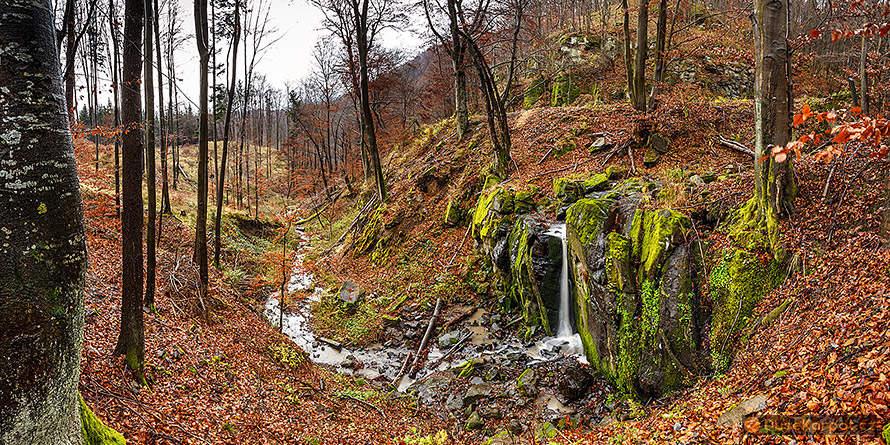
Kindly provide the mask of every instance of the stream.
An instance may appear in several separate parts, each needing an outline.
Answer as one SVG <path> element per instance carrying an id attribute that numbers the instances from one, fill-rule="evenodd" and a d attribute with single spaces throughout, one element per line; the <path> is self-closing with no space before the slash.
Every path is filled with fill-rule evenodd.
<path id="1" fill-rule="evenodd" d="M 567 356 L 574 357 L 582 363 L 587 363 L 584 356 L 580 336 L 573 331 L 569 317 L 570 290 L 566 260 L 565 225 L 559 224 L 551 227 L 547 235 L 558 236 L 562 239 L 563 261 L 561 274 L 559 323 L 554 337 L 547 337 L 534 342 L 524 342 L 512 334 L 504 332 L 494 335 L 500 329 L 495 321 L 503 318 L 484 309 L 478 309 L 459 327 L 450 332 L 440 332 L 431 338 L 429 352 L 421 367 L 417 369 L 413 377 L 403 376 L 395 387 L 401 392 L 406 391 L 410 386 L 437 371 L 443 371 L 461 366 L 470 360 L 486 360 L 501 361 L 520 354 L 526 355 L 532 363 L 546 362 Z M 312 291 L 311 296 L 298 302 L 295 308 L 285 310 L 283 317 L 283 333 L 308 354 L 313 363 L 332 366 L 339 373 L 358 376 L 368 380 L 383 379 L 392 383 L 398 376 L 406 357 L 414 352 L 408 347 L 393 345 L 399 341 L 388 340 L 385 344 L 379 343 L 360 348 L 336 348 L 312 332 L 309 321 L 311 302 L 319 300 L 326 290 L 314 286 L 313 276 L 302 268 L 302 255 L 299 255 L 287 286 L 286 292 Z M 279 293 L 275 292 L 269 296 L 264 305 L 264 314 L 270 324 L 277 327 L 280 315 Z M 456 345 L 441 349 L 439 340 L 443 335 L 451 337 Z M 425 321 L 412 323 L 423 329 L 427 325 Z"/>

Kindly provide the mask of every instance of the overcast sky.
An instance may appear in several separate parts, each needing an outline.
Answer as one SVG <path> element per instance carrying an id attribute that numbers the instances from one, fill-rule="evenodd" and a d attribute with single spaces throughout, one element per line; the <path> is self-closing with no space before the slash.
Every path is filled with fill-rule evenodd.
<path id="1" fill-rule="evenodd" d="M 284 90 L 287 83 L 294 84 L 309 73 L 312 67 L 311 52 L 316 42 L 328 33 L 322 27 L 323 15 L 318 9 L 310 5 L 307 0 L 267 0 L 272 2 L 267 29 L 276 29 L 275 38 L 279 39 L 265 51 L 255 71 L 265 75 L 271 86 Z M 185 103 L 184 92 L 193 102 L 197 102 L 199 81 L 197 51 L 194 36 L 193 4 L 191 0 L 179 0 L 182 31 L 191 36 L 174 56 L 177 69 L 176 75 L 180 82 L 180 102 Z M 417 31 L 423 28 L 416 19 L 404 29 L 388 30 L 381 35 L 380 42 L 384 47 L 401 49 L 412 55 L 416 54 L 423 45 L 423 39 Z M 100 103 L 107 103 L 111 98 L 111 79 L 100 80 Z M 83 107 L 86 103 L 84 84 L 78 80 L 78 103 Z M 239 81 L 243 76 L 243 45 L 239 50 Z M 222 48 L 217 58 L 218 64 L 225 61 L 227 48 Z M 166 7 L 162 6 L 162 26 L 166 21 Z M 225 82 L 222 74 L 217 81 Z M 249 0 L 253 5 L 257 0 Z M 78 62 L 78 75 L 81 68 Z"/>

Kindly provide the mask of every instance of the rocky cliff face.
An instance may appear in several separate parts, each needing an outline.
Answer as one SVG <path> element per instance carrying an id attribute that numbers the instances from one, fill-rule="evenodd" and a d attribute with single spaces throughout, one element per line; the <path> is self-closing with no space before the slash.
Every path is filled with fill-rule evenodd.
<path id="1" fill-rule="evenodd" d="M 551 336 L 556 328 L 559 303 L 559 283 L 562 260 L 561 239 L 547 233 L 546 211 L 561 207 L 566 222 L 569 266 L 574 305 L 572 317 L 582 338 L 587 359 L 615 386 L 640 399 L 660 396 L 682 386 L 690 377 L 710 371 L 707 348 L 702 346 L 701 334 L 710 314 L 699 303 L 695 252 L 703 251 L 690 242 L 691 220 L 683 214 L 669 209 L 648 209 L 643 205 L 657 189 L 657 184 L 635 179 L 620 181 L 616 175 L 598 174 L 582 178 L 562 178 L 554 181 L 555 207 L 545 199 L 536 200 L 537 190 L 515 192 L 490 180 L 481 194 L 471 222 L 476 245 L 497 272 L 506 310 L 519 310 L 533 333 L 536 326 Z"/>

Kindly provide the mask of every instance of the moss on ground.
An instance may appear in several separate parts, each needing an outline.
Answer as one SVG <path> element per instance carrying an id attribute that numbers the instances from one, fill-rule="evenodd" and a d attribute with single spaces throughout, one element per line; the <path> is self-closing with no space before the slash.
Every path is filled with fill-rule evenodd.
<path id="1" fill-rule="evenodd" d="M 122 445 L 127 443 L 121 434 L 103 424 L 87 405 L 81 396 L 79 396 L 80 408 L 80 416 L 82 428 L 82 433 L 85 445 Z"/>

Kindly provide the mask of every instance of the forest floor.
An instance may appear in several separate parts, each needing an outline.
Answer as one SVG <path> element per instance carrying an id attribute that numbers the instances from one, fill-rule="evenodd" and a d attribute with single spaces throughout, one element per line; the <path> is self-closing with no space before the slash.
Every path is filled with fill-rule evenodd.
<path id="1" fill-rule="evenodd" d="M 102 419 L 135 443 L 415 443 L 415 437 L 447 433 L 444 443 L 482 443 L 484 434 L 463 432 L 452 420 L 442 420 L 421 407 L 413 397 L 394 394 L 377 382 L 339 375 L 326 367 L 313 365 L 302 352 L 267 323 L 260 311 L 269 288 L 260 284 L 245 286 L 214 270 L 211 290 L 205 302 L 197 298 L 195 272 L 190 263 L 192 233 L 187 218 L 166 217 L 159 252 L 157 313 L 145 315 L 146 359 L 150 388 L 135 386 L 121 358 L 112 355 L 119 324 L 120 290 L 120 228 L 115 213 L 111 169 L 92 170 L 89 146 L 77 141 L 90 254 L 81 390 L 86 401 Z M 760 393 L 768 397 L 764 414 L 872 415 L 883 426 L 890 418 L 890 328 L 890 257 L 877 233 L 886 165 L 861 157 L 839 164 L 829 183 L 827 201 L 822 196 L 831 166 L 806 156 L 797 164 L 800 192 L 793 218 L 782 223 L 784 249 L 801 260 L 802 273 L 793 274 L 759 303 L 754 312 L 762 316 L 788 301 L 787 309 L 772 324 L 757 331 L 737 354 L 728 374 L 700 377 L 687 389 L 596 425 L 562 429 L 547 441 L 558 443 L 786 443 L 796 438 L 785 436 L 749 436 L 736 427 L 716 425 L 720 414 Z M 426 317 L 436 297 L 445 299 L 447 310 L 462 304 L 492 306 L 465 226 L 445 227 L 442 222 L 449 200 L 465 210 L 473 207 L 488 154 L 484 130 L 479 123 L 465 141 L 455 141 L 448 123 L 433 125 L 388 155 L 392 195 L 385 211 L 392 244 L 385 255 L 373 259 L 353 247 L 359 230 L 347 233 L 369 193 L 359 187 L 346 193 L 319 219 L 305 226 L 311 246 L 308 263 L 324 286 L 333 287 L 349 278 L 379 296 L 371 318 L 365 319 L 366 329 L 347 331 L 340 320 L 317 320 L 316 330 L 349 344 L 368 344 L 383 336 L 381 316 Z M 626 105 L 535 109 L 513 115 L 516 188 L 538 187 L 547 196 L 554 178 L 602 171 L 614 163 L 663 182 L 671 192 L 654 204 L 695 211 L 703 205 L 719 201 L 727 209 L 742 203 L 751 192 L 750 158 L 714 145 L 718 134 L 740 141 L 750 141 L 751 102 L 740 101 L 667 106 L 647 118 L 675 142 L 654 168 L 644 168 L 642 152 L 612 157 L 586 150 L 595 133 L 607 133 L 616 144 L 631 137 L 636 119 Z M 711 171 L 723 174 L 719 181 L 689 190 L 688 176 Z M 819 438 L 825 443 L 880 443 L 877 437 Z M 721 235 L 709 227 L 699 227 L 699 237 L 719 242 Z M 522 438 L 532 442 L 538 426 L 529 424 Z M 576 147 L 557 157 L 553 151 L 571 142 Z M 334 243 L 346 232 L 345 243 Z"/>
<path id="2" fill-rule="evenodd" d="M 264 296 L 246 297 L 225 283 L 221 274 L 214 272 L 207 300 L 197 299 L 196 273 L 190 259 L 193 232 L 176 218 L 166 216 L 158 256 L 157 313 L 144 315 L 147 388 L 136 385 L 121 357 L 112 356 L 119 329 L 121 268 L 120 226 L 114 207 L 114 182 L 106 168 L 96 173 L 90 160 L 90 149 L 84 141 L 77 141 L 90 259 L 85 300 L 85 334 L 80 389 L 85 400 L 105 423 L 121 432 L 130 443 L 149 444 L 393 443 L 397 438 L 434 434 L 444 425 L 415 406 L 410 398 L 395 397 L 361 379 L 346 377 L 311 365 L 304 354 L 269 325 L 260 312 Z"/>

